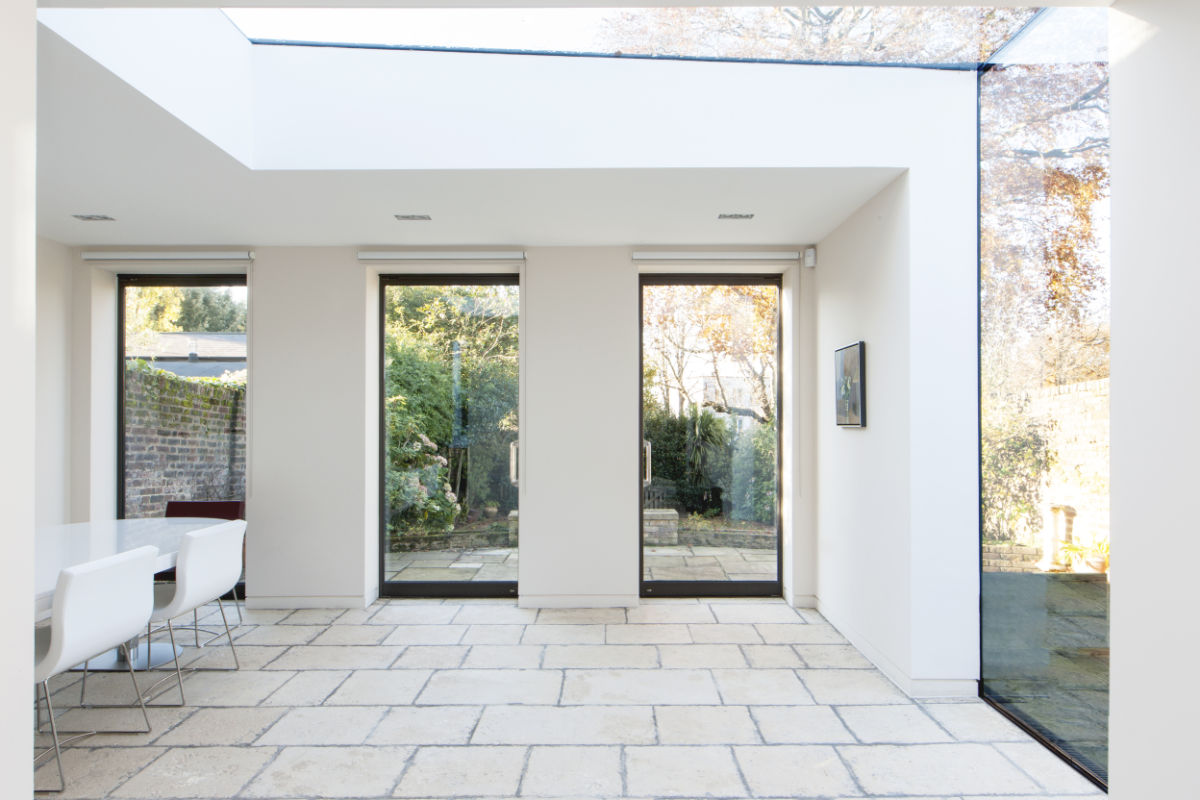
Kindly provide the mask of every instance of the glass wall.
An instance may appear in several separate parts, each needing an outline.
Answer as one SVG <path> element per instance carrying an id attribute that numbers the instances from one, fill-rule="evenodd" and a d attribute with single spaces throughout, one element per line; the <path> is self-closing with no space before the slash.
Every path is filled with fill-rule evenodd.
<path id="1" fill-rule="evenodd" d="M 382 414 L 383 446 L 381 530 L 384 594 L 442 596 L 514 595 L 516 591 L 519 523 L 517 477 L 519 337 L 519 289 L 515 276 L 462 276 L 454 277 L 387 277 L 382 290 Z"/>
<path id="2" fill-rule="evenodd" d="M 1099 783 L 1106 783 L 1109 650 L 1109 145 L 1106 11 L 1099 8 L 1045 11 L 1028 33 L 1004 50 L 980 76 L 980 146 L 981 232 L 980 317 L 982 520 L 982 695 L 1033 732 Z"/>
<path id="3" fill-rule="evenodd" d="M 779 278 L 648 276 L 642 280 L 642 591 L 646 596 L 780 594 L 779 463 Z"/>
<path id="4" fill-rule="evenodd" d="M 119 279 L 121 349 L 118 496 L 118 515 L 127 518 L 162 517 L 170 500 L 244 500 L 246 456 L 246 334 L 247 290 L 244 276 L 124 276 Z"/>

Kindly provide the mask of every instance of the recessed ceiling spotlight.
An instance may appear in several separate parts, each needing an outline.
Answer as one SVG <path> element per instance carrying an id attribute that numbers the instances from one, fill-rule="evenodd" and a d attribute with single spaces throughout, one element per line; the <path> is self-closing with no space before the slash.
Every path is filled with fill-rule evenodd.
<path id="1" fill-rule="evenodd" d="M 108 215 L 100 214 L 73 214 L 72 216 L 76 219 L 82 221 L 115 221 L 115 218 Z"/>
<path id="2" fill-rule="evenodd" d="M 752 213 L 718 213 L 718 220 L 748 220 L 753 219 L 755 215 Z"/>
<path id="3" fill-rule="evenodd" d="M 427 214 L 395 214 L 395 219 L 399 221 L 431 221 L 431 215 Z"/>

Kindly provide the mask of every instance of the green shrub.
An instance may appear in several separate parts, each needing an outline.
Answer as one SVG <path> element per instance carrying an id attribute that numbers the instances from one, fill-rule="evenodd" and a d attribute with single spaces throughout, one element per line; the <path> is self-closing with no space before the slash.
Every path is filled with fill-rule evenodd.
<path id="1" fill-rule="evenodd" d="M 399 482 L 389 484 L 389 498 L 400 504 L 416 502 L 400 513 L 427 521 L 426 514 L 437 524 L 447 509 L 420 508 L 424 497 L 436 495 L 433 484 L 444 483 L 460 508 L 480 507 L 485 500 L 500 500 L 505 511 L 509 506 L 502 501 L 511 496 L 508 471 L 509 443 L 516 438 L 518 368 L 515 287 L 475 286 L 395 286 L 387 288 L 385 359 L 385 395 L 388 399 L 389 435 L 386 458 L 389 475 Z M 443 461 L 436 481 L 430 472 L 431 465 L 406 463 L 421 435 L 436 445 L 436 458 Z"/>
<path id="2" fill-rule="evenodd" d="M 721 512 L 722 495 L 728 485 L 730 466 L 729 428 L 725 421 L 708 410 L 693 409 L 686 415 L 676 416 L 648 398 L 643 406 L 643 436 L 652 443 L 652 475 L 656 484 L 674 485 L 676 501 L 685 513 L 717 515 Z"/>
<path id="3" fill-rule="evenodd" d="M 981 495 L 983 538 L 989 541 L 1014 541 L 1024 539 L 1041 529 L 1042 521 L 1038 511 L 1043 483 L 1055 461 L 1055 455 L 1050 448 L 1046 423 L 1017 414 L 984 428 L 981 443 L 982 477 Z"/>
<path id="4" fill-rule="evenodd" d="M 461 507 L 447 480 L 447 459 L 438 453 L 438 446 L 420 430 L 421 426 L 417 419 L 408 415 L 403 399 L 393 399 L 387 406 L 388 460 L 385 477 L 386 516 L 389 535 L 396 535 L 415 527 L 427 530 L 450 530 Z"/>
<path id="5" fill-rule="evenodd" d="M 777 439 L 775 425 L 772 421 L 766 424 L 756 424 L 749 430 L 739 432 L 734 443 L 732 460 L 731 515 L 733 519 L 768 523 L 775 522 L 777 507 L 776 497 L 777 483 Z"/>
<path id="6" fill-rule="evenodd" d="M 385 347 L 385 398 L 403 397 L 405 416 L 417 422 L 421 431 L 444 448 L 449 445 L 452 427 L 452 384 L 449 366 L 438 361 L 428 349 L 412 342 L 399 342 L 390 336 Z"/>

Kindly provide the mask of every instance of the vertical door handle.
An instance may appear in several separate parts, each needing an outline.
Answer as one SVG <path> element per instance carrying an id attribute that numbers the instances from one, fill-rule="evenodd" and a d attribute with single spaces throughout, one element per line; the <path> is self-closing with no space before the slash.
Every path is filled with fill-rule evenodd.
<path id="1" fill-rule="evenodd" d="M 519 447 L 519 441 L 511 441 L 509 449 L 509 473 L 510 483 L 515 487 L 519 487 L 518 469 Z"/>
<path id="2" fill-rule="evenodd" d="M 652 443 L 648 440 L 643 440 L 643 454 L 644 462 L 643 487 L 650 487 L 652 480 Z"/>

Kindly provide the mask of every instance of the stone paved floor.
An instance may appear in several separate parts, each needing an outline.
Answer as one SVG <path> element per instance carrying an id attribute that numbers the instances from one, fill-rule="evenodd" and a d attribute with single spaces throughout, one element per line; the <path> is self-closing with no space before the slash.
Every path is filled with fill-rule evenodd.
<path id="1" fill-rule="evenodd" d="M 727 547 L 681 546 L 648 546 L 644 552 L 644 577 L 648 580 L 722 581 L 737 580 L 773 580 L 776 576 L 777 553 L 773 550 Z M 480 549 L 426 551 L 387 554 L 385 576 L 387 581 L 517 581 L 518 553 L 516 548 L 485 548 Z"/>
<path id="2" fill-rule="evenodd" d="M 237 634 L 242 671 L 196 673 L 186 678 L 187 706 L 152 708 L 153 733 L 96 736 L 67 749 L 68 798 L 449 798 L 900 798 L 1048 800 L 1100 794 L 1090 784 L 978 700 L 916 703 L 895 688 L 814 611 L 795 611 L 779 600 L 651 600 L 634 609 L 521 609 L 512 601 L 389 600 L 362 610 L 251 611 Z M 89 701 L 129 699 L 128 676 L 107 673 L 89 678 Z M 78 698 L 77 675 L 54 679 L 59 705 Z M 100 724 L 97 716 L 129 713 L 68 710 L 64 722 Z M 228 662 L 228 648 L 209 646 L 199 656 L 215 665 Z M 155 704 L 174 700 L 168 691 Z"/>

